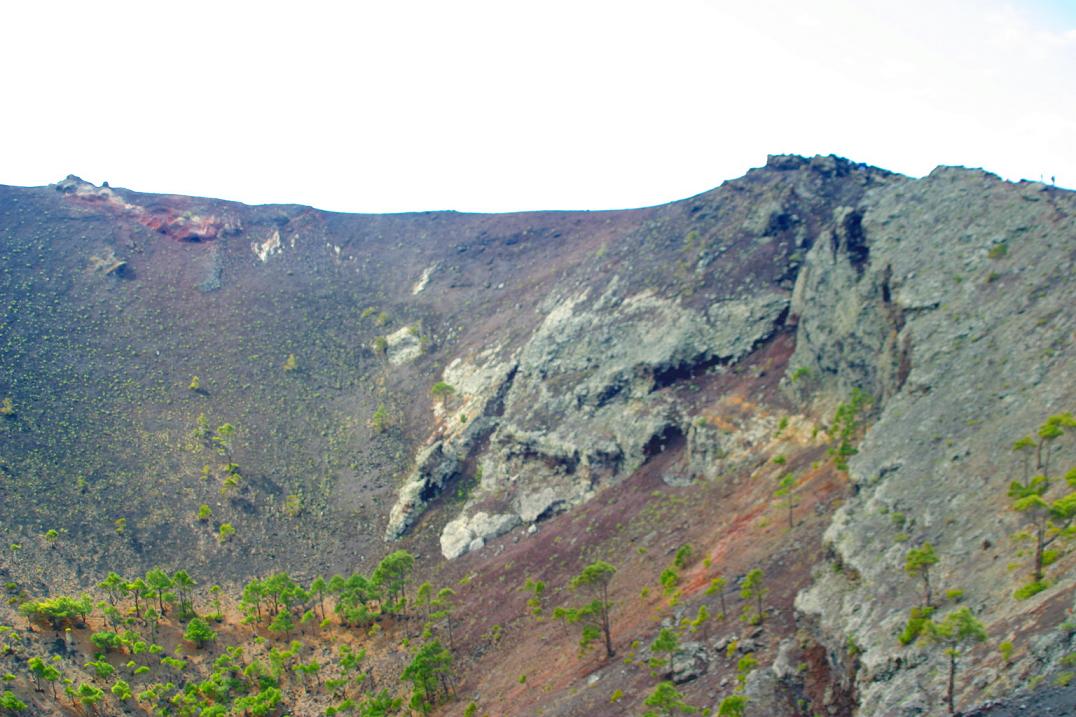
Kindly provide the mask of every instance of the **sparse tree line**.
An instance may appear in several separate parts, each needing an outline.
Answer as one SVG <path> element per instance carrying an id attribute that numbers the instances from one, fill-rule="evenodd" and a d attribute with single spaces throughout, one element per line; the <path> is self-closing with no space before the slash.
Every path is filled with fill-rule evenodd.
<path id="1" fill-rule="evenodd" d="M 379 717 L 401 713 L 405 708 L 403 691 L 392 676 L 383 676 L 379 690 L 364 648 L 341 639 L 340 629 L 357 636 L 379 634 L 386 621 L 422 621 L 418 639 L 402 638 L 409 660 L 395 678 L 410 685 L 408 708 L 425 715 L 454 692 L 452 632 L 455 591 L 450 588 L 434 589 L 428 581 L 418 586 L 411 600 L 407 595 L 416 559 L 402 549 L 386 556 L 370 573 L 317 577 L 305 584 L 282 572 L 247 582 L 233 602 L 251 633 L 249 642 L 212 648 L 231 626 L 225 619 L 219 585 L 202 592 L 187 571 L 150 570 L 143 576 L 126 579 L 113 571 L 98 586 L 101 598 L 62 595 L 25 601 L 18 607 L 31 629 L 61 633 L 68 648 L 61 654 L 33 654 L 13 627 L 0 627 L 0 655 L 14 656 L 21 665 L 37 697 L 94 714 L 112 714 L 138 706 L 148 714 L 211 717 L 284 715 L 293 695 L 314 694 L 331 703 L 323 714 Z M 0 693 L 0 711 L 26 713 L 33 698 L 6 690 Z M 336 649 L 329 651 L 320 639 L 308 645 L 300 638 L 326 636 Z M 93 658 L 80 662 L 78 644 L 86 644 Z M 197 670 L 189 658 L 209 648 Z M 161 643 L 181 641 L 172 655 Z M 224 640 L 236 643 L 239 634 L 228 633 Z"/>
<path id="2" fill-rule="evenodd" d="M 645 717 L 655 717 L 698 713 L 700 709 L 687 703 L 673 681 L 674 659 L 681 647 L 681 637 L 699 632 L 708 635 L 710 622 L 727 620 L 727 579 L 720 575 L 713 578 L 703 593 L 704 599 L 694 616 L 685 616 L 674 627 L 663 627 L 649 645 L 650 660 L 637 662 L 638 641 L 633 641 L 625 660 L 627 664 L 644 664 L 659 682 L 642 702 L 646 708 Z M 552 610 L 552 617 L 579 631 L 579 655 L 584 655 L 598 643 L 602 646 L 605 661 L 616 657 L 611 616 L 614 604 L 610 597 L 610 586 L 616 574 L 616 567 L 602 559 L 587 565 L 567 583 L 571 593 L 583 601 L 557 607 Z M 743 575 L 739 582 L 739 594 L 743 602 L 740 620 L 750 625 L 761 625 L 767 612 L 763 601 L 767 593 L 762 569 L 754 568 Z M 723 699 L 716 713 L 727 717 L 742 715 L 748 703 L 744 693 L 747 675 L 758 665 L 754 655 L 747 652 L 736 661 L 737 688 Z M 659 582 L 669 605 L 675 605 L 680 598 L 680 576 L 694 561 L 694 551 L 690 545 L 683 545 L 677 550 L 672 563 L 659 575 Z M 543 621 L 547 613 L 547 586 L 544 581 L 527 578 L 522 588 L 527 595 L 526 614 L 536 621 Z M 623 699 L 623 694 L 617 690 L 609 700 L 614 703 Z M 735 655 L 737 644 L 733 642 L 729 651 L 729 660 Z M 644 588 L 642 597 L 650 596 L 650 588 Z M 703 565 L 709 569 L 710 561 L 706 558 Z"/>
<path id="3" fill-rule="evenodd" d="M 1017 599 L 1026 599 L 1051 586 L 1045 570 L 1062 555 L 1067 544 L 1076 534 L 1076 468 L 1070 468 L 1059 482 L 1050 469 L 1057 439 L 1076 426 L 1076 421 L 1068 412 L 1049 417 L 1032 436 L 1021 438 L 1012 447 L 1023 463 L 1022 479 L 1013 481 L 1009 489 L 1012 509 L 1026 518 L 1026 527 L 1014 536 L 1018 542 L 1030 544 L 1030 580 L 1014 593 Z M 951 714 L 955 709 L 959 661 L 973 646 L 988 639 L 987 631 L 968 606 L 961 605 L 964 593 L 958 589 L 939 590 L 932 580 L 932 568 L 941 560 L 930 542 L 909 549 L 903 569 L 918 584 L 921 597 L 898 637 L 901 645 L 920 645 L 945 658 L 946 684 L 943 701 Z M 590 598 L 580 605 L 555 608 L 553 616 L 579 628 L 581 655 L 597 643 L 604 644 L 606 660 L 616 655 L 610 633 L 608 587 L 616 568 L 602 560 L 591 564 L 569 582 L 569 588 Z M 714 577 L 703 595 L 715 598 L 714 605 L 703 601 L 694 617 L 684 617 L 677 626 L 662 628 L 648 646 L 651 657 L 646 663 L 655 677 L 670 678 L 672 663 L 685 633 L 707 629 L 708 621 L 727 617 L 725 577 Z M 865 395 L 856 391 L 850 400 L 838 407 L 830 432 L 834 442 L 829 452 L 838 470 L 847 470 L 847 460 L 857 452 L 855 444 L 863 428 L 861 413 L 871 404 Z M 761 569 L 753 569 L 740 578 L 741 620 L 751 624 L 760 624 L 766 615 L 763 600 L 766 593 Z M 686 703 L 673 682 L 664 678 L 644 701 L 650 715 L 690 714 L 701 710 Z M 743 691 L 747 676 L 757 663 L 749 652 L 737 660 L 737 689 L 721 701 L 716 714 L 734 716 L 743 714 L 748 703 Z M 673 606 L 680 598 L 680 575 L 691 559 L 691 546 L 681 546 L 670 565 L 659 574 L 660 590 Z M 782 476 L 774 493 L 788 513 L 789 528 L 794 528 L 793 511 L 797 504 L 795 477 L 789 472 Z M 538 620 L 543 619 L 547 586 L 540 580 L 527 579 L 523 589 L 528 593 L 527 612 Z M 1008 661 L 1013 646 L 1009 641 L 998 646 Z M 854 637 L 847 643 L 852 654 L 861 650 Z M 613 694 L 614 703 L 624 697 L 619 691 Z M 635 641 L 627 661 L 634 659 Z"/>
<path id="4" fill-rule="evenodd" d="M 1014 599 L 1025 600 L 1049 588 L 1051 584 L 1045 570 L 1063 554 L 1070 540 L 1076 536 L 1076 467 L 1069 468 L 1060 483 L 1051 472 L 1051 459 L 1057 440 L 1076 426 L 1076 421 L 1070 412 L 1049 416 L 1033 435 L 1022 437 L 1013 443 L 1012 450 L 1019 457 L 1020 477 L 1011 481 L 1008 490 L 1010 506 L 1026 523 L 1013 537 L 1017 545 L 1031 547 L 1018 549 L 1017 554 L 1025 558 L 1030 551 L 1029 580 L 1014 592 Z M 964 596 L 961 589 L 949 589 L 940 594 L 933 577 L 935 567 L 942 559 L 929 541 L 906 552 L 904 570 L 919 586 L 921 602 L 910 609 L 909 616 L 898 636 L 900 644 L 927 647 L 940 653 L 946 660 L 945 703 L 949 714 L 955 711 L 956 676 L 960 657 L 975 645 L 989 639 L 985 628 L 967 606 L 957 606 Z M 998 646 L 1007 664 L 1010 660 L 1013 644 L 1005 640 Z"/>
<path id="5" fill-rule="evenodd" d="M 130 579 L 111 572 L 99 585 L 100 598 L 64 595 L 24 601 L 18 609 L 32 625 L 62 633 L 69 647 L 76 642 L 92 645 L 92 658 L 80 664 L 60 655 L 28 654 L 12 627 L 0 627 L 0 655 L 18 655 L 34 692 L 96 714 L 120 704 L 163 715 L 284 715 L 295 692 L 318 694 L 331 702 L 323 714 L 368 717 L 397 714 L 406 709 L 426 715 L 455 694 L 453 636 L 455 591 L 411 582 L 416 559 L 404 550 L 387 555 L 371 572 L 315 578 L 306 584 L 283 572 L 248 581 L 230 603 L 239 611 L 238 623 L 251 631 L 248 645 L 217 646 L 224 616 L 219 585 L 202 591 L 186 571 L 153 570 Z M 1053 469 L 1057 440 L 1076 425 L 1070 413 L 1051 415 L 1034 435 L 1019 439 L 1012 447 L 1023 468 L 1007 489 L 1013 511 L 1026 520 L 1016 539 L 1027 546 L 1030 579 L 1014 595 L 1023 600 L 1051 587 L 1047 571 L 1076 533 L 1076 468 L 1067 471 L 1059 482 Z M 947 681 L 945 704 L 953 712 L 959 661 L 976 644 L 988 639 L 986 630 L 962 600 L 962 591 L 938 586 L 935 568 L 943 558 L 925 541 L 907 551 L 903 567 L 920 595 L 897 639 L 903 645 L 920 645 L 945 658 Z M 524 585 L 527 615 L 538 621 L 549 615 L 578 632 L 580 655 L 599 645 L 607 660 L 616 656 L 611 589 L 618 568 L 602 559 L 590 563 L 566 583 L 573 597 L 550 611 L 546 583 L 528 578 Z M 727 578 L 712 576 L 695 613 L 661 629 L 648 646 L 649 660 L 635 660 L 639 642 L 633 641 L 625 662 L 647 666 L 658 683 L 644 701 L 648 717 L 702 712 L 687 702 L 671 680 L 682 638 L 700 632 L 705 639 L 713 622 L 729 619 Z M 333 639 L 335 650 L 315 650 L 301 638 L 339 630 L 374 636 L 389 621 L 418 621 L 423 629 L 400 642 L 408 662 L 379 689 L 365 649 Z M 834 420 L 834 462 L 844 470 L 862 426 L 860 412 L 868 402 L 861 396 L 840 407 Z M 762 625 L 767 615 L 765 575 L 756 567 L 737 579 L 741 622 Z M 747 676 L 758 665 L 753 653 L 738 655 L 736 642 L 730 643 L 726 658 L 735 661 L 736 687 L 718 705 L 716 714 L 731 717 L 745 713 Z M 671 607 L 681 599 L 682 574 L 698 559 L 690 545 L 682 545 L 658 578 L 660 593 Z M 796 479 L 786 472 L 773 493 L 787 509 L 789 528 L 794 528 Z M 0 691 L 0 710 L 25 713 L 32 696 Z M 161 644 L 164 632 L 188 646 L 170 655 Z M 202 671 L 194 669 L 188 656 L 208 648 L 213 660 L 202 659 Z M 496 624 L 488 632 L 494 645 L 502 632 Z M 849 651 L 861 650 L 852 636 Z M 474 702 L 464 714 L 477 714 Z M 407 694 L 395 680 L 408 683 Z"/>
<path id="6" fill-rule="evenodd" d="M 711 578 L 695 615 L 682 618 L 675 627 L 663 627 L 648 647 L 652 656 L 646 663 L 652 676 L 662 678 L 642 703 L 648 708 L 643 717 L 668 716 L 704 712 L 699 708 L 688 704 L 671 679 L 674 659 L 681 647 L 681 637 L 699 632 L 705 637 L 712 621 L 725 621 L 729 617 L 727 577 L 718 575 Z M 588 565 L 567 584 L 573 592 L 585 598 L 582 604 L 554 608 L 553 617 L 580 629 L 579 648 L 581 655 L 600 642 L 607 660 L 615 656 L 610 617 L 613 604 L 609 598 L 609 586 L 616 572 L 614 565 L 599 560 Z M 848 401 L 840 404 L 836 410 L 829 432 L 833 442 L 828 452 L 838 470 L 847 471 L 849 458 L 857 453 L 856 445 L 864 428 L 864 414 L 871 404 L 870 396 L 855 388 Z M 769 592 L 761 568 L 752 568 L 738 580 L 738 592 L 741 599 L 740 620 L 752 626 L 762 625 L 766 615 L 765 598 Z M 751 651 L 737 656 L 738 642 L 731 641 L 727 655 L 728 660 L 736 659 L 736 689 L 722 699 L 715 711 L 721 717 L 742 717 L 747 708 L 749 698 L 744 694 L 748 676 L 758 663 Z M 683 545 L 676 551 L 672 563 L 659 574 L 660 590 L 671 608 L 681 600 L 681 574 L 696 559 L 691 545 Z M 795 529 L 794 510 L 799 505 L 798 482 L 793 472 L 785 472 L 778 480 L 772 495 L 786 512 L 789 530 Z M 547 587 L 543 581 L 528 578 L 523 587 L 528 594 L 527 613 L 538 620 L 544 619 Z M 639 644 L 636 640 L 626 661 L 632 664 Z M 787 459 L 782 454 L 774 459 L 775 464 L 784 465 Z M 617 690 L 610 699 L 615 703 L 624 697 Z M 650 589 L 644 587 L 642 597 L 649 597 Z M 710 558 L 704 558 L 704 567 L 710 568 Z M 787 427 L 786 418 L 779 427 L 779 431 Z"/>

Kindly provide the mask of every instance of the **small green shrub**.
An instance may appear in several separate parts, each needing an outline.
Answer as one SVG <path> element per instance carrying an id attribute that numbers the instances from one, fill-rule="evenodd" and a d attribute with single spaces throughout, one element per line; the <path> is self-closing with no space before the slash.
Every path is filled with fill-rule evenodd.
<path id="1" fill-rule="evenodd" d="M 387 409 L 384 403 L 379 403 L 369 421 L 369 427 L 376 433 L 382 433 L 389 427 L 389 418 Z"/>
<path id="2" fill-rule="evenodd" d="M 693 550 L 690 544 L 685 544 L 680 547 L 675 554 L 673 562 L 676 568 L 682 570 L 689 565 L 692 557 Z"/>
<path id="3" fill-rule="evenodd" d="M 119 700 L 123 701 L 131 699 L 132 693 L 129 683 L 121 679 L 120 679 L 112 686 L 111 691 Z"/>
<path id="4" fill-rule="evenodd" d="M 911 609 L 909 618 L 898 638 L 901 645 L 907 646 L 919 638 L 919 637 L 931 622 L 931 618 L 934 611 L 932 607 L 915 607 Z"/>
<path id="5" fill-rule="evenodd" d="M 106 652 L 120 649 L 122 645 L 122 640 L 120 636 L 115 633 L 106 631 L 94 633 L 91 637 L 91 643 L 99 650 Z"/>
<path id="6" fill-rule="evenodd" d="M 677 587 L 679 584 L 679 576 L 675 569 L 671 568 L 666 568 L 661 574 L 659 579 L 663 589 L 664 595 L 669 596 L 676 592 Z"/>
<path id="7" fill-rule="evenodd" d="M 1014 593 L 1014 598 L 1018 600 L 1026 600 L 1047 589 L 1049 584 L 1045 581 L 1033 581 L 1017 589 Z"/>
<path id="8" fill-rule="evenodd" d="M 741 717 L 745 714 L 748 700 L 746 696 L 737 694 L 733 694 L 726 697 L 722 700 L 718 708 L 718 717 Z"/>
<path id="9" fill-rule="evenodd" d="M 236 530 L 232 524 L 228 522 L 224 522 L 219 526 L 218 533 L 218 541 L 222 544 L 228 541 L 236 532 Z"/>
<path id="10" fill-rule="evenodd" d="M 998 650 L 1006 664 L 1008 665 L 1011 661 L 1012 654 L 1014 649 L 1014 644 L 1010 641 L 1007 640 L 1002 642 L 998 645 Z"/>
<path id="11" fill-rule="evenodd" d="M 25 710 L 27 707 L 26 703 L 17 698 L 11 691 L 4 691 L 0 696 L 0 709 L 16 712 Z"/>

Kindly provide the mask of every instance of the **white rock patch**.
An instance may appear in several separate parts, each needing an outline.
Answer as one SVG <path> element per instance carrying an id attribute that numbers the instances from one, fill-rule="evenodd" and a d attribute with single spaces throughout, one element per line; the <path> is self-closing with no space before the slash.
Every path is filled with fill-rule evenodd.
<path id="1" fill-rule="evenodd" d="M 274 230 L 271 236 L 263 242 L 252 242 L 251 247 L 254 254 L 264 263 L 272 256 L 282 252 L 282 247 L 280 235 L 278 230 Z"/>
<path id="2" fill-rule="evenodd" d="M 454 559 L 468 552 L 477 550 L 485 546 L 486 541 L 504 534 L 521 523 L 519 516 L 512 514 L 499 514 L 491 515 L 485 512 L 479 512 L 470 517 L 463 516 L 447 524 L 443 530 L 440 541 L 443 556 L 447 559 Z"/>
<path id="3" fill-rule="evenodd" d="M 412 361 L 420 356 L 422 352 L 421 342 L 418 336 L 418 332 L 414 327 L 406 326 L 386 336 L 386 346 L 389 362 L 394 365 L 400 365 Z"/>
<path id="4" fill-rule="evenodd" d="M 418 281 L 412 286 L 412 294 L 417 295 L 423 291 L 428 284 L 430 278 L 437 267 L 436 264 L 424 269 Z"/>

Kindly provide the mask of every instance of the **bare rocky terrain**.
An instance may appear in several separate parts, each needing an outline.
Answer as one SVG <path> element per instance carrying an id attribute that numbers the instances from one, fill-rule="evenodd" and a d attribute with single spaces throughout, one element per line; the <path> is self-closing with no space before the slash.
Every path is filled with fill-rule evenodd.
<path id="1" fill-rule="evenodd" d="M 1076 463 L 1076 427 L 1040 441 L 1039 427 L 1076 407 L 1076 370 L 1072 359 L 1076 194 L 1037 182 L 1008 183 L 980 170 L 944 167 L 916 180 L 835 157 L 772 156 L 765 166 L 689 200 L 638 210 L 480 215 L 439 212 L 379 216 L 334 214 L 296 206 L 261 206 L 96 187 L 73 177 L 46 188 L 0 187 L 0 399 L 11 399 L 0 418 L 0 521 L 11 626 L 20 597 L 91 591 L 107 572 L 138 573 L 159 565 L 237 590 L 250 578 L 284 570 L 299 579 L 372 568 L 386 553 L 403 548 L 416 556 L 415 580 L 455 586 L 460 616 L 452 639 L 457 684 L 438 714 L 543 715 L 638 714 L 661 677 L 672 679 L 687 704 L 715 711 L 728 696 L 745 695 L 747 715 L 943 715 L 948 660 L 938 639 L 898 640 L 921 596 L 921 578 L 904 569 L 909 551 L 931 544 L 934 621 L 967 608 L 988 638 L 960 644 L 953 702 L 969 714 L 1070 714 L 1076 662 L 1076 563 L 1059 513 L 1042 589 L 1022 600 L 1013 596 L 1029 579 L 1035 543 L 1015 538 L 1032 513 L 1014 511 L 1009 483 L 1028 480 L 1014 442 L 1029 434 L 1040 444 L 1029 462 L 1054 480 L 1047 499 L 1065 498 L 1064 473 Z M 617 566 L 610 590 L 615 658 L 576 653 L 577 630 L 550 617 L 555 606 L 572 604 L 571 577 L 599 558 Z M 380 686 L 395 685 L 419 635 L 406 621 L 389 620 L 366 643 Z M 661 627 L 677 630 L 680 646 L 667 671 L 646 667 Z M 766 577 L 764 620 L 738 620 L 754 604 L 739 591 L 754 568 Z M 292 684 L 291 714 L 324 714 L 330 702 Z M 548 586 L 543 620 L 528 614 L 526 579 L 542 579 Z M 669 589 L 662 577 L 683 545 L 692 546 Z M 5 657 L 15 676 L 36 647 L 29 645 Z M 723 620 L 714 578 L 727 580 Z"/>

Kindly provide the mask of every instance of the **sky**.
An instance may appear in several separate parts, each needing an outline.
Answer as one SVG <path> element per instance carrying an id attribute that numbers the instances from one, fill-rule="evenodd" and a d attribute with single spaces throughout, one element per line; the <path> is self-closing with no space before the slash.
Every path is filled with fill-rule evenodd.
<path id="1" fill-rule="evenodd" d="M 1034 179 L 1076 188 L 1076 0 L 834 0 L 492 1 L 262 2 L 74 2 L 4 3 L 0 18 L 0 184 L 45 185 L 72 173 L 91 181 L 145 191 L 219 197 L 253 203 L 299 203 L 337 211 L 604 209 L 652 205 L 697 194 L 765 163 L 767 153 L 835 154 L 918 177 L 943 164 L 982 167 L 1011 180 Z"/>

